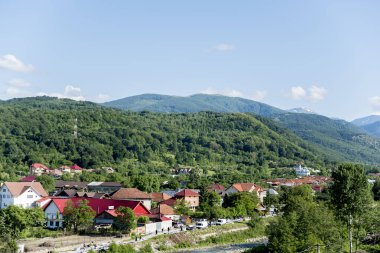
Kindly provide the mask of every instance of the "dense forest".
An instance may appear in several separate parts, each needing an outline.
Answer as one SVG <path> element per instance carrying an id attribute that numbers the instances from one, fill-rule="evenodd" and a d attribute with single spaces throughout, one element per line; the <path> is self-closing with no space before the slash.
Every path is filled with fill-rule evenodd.
<path id="1" fill-rule="evenodd" d="M 96 168 L 104 166 L 113 166 L 121 170 L 137 168 L 142 171 L 167 173 L 170 168 L 181 166 L 199 168 L 211 175 L 222 174 L 226 171 L 259 177 L 269 176 L 271 168 L 289 167 L 300 163 L 316 167 L 320 167 L 329 164 L 322 153 L 318 152 L 300 138 L 268 119 L 253 115 L 206 112 L 183 114 L 165 114 L 145 112 L 128 112 L 104 107 L 91 103 L 42 97 L 38 98 L 16 99 L 0 104 L 0 162 L 2 171 L 11 174 L 17 173 L 26 174 L 29 165 L 36 162 L 43 163 L 53 168 L 63 165 L 75 163 L 85 168 Z M 74 136 L 75 124 L 77 128 L 77 137 Z"/>
<path id="2" fill-rule="evenodd" d="M 377 138 L 375 130 L 371 131 L 359 127 L 343 120 L 329 118 L 318 114 L 298 113 L 293 113 L 279 109 L 269 105 L 251 100 L 237 97 L 230 97 L 218 95 L 198 94 L 186 97 L 162 95 L 156 94 L 143 94 L 108 102 L 104 104 L 106 106 L 136 112 L 146 111 L 166 113 L 192 113 L 206 111 L 232 113 L 250 113 L 254 115 L 259 115 L 275 121 L 279 125 L 291 131 L 299 137 L 311 144 L 322 153 L 326 155 L 329 160 L 342 161 L 348 161 L 366 164 L 380 164 L 380 139 Z"/>

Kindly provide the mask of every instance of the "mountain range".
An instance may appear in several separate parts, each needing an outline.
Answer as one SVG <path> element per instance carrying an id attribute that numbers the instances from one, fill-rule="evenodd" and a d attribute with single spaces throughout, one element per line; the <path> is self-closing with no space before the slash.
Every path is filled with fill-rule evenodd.
<path id="1" fill-rule="evenodd" d="M 369 116 L 357 119 L 352 121 L 352 123 L 358 126 L 368 133 L 375 136 L 380 137 L 380 115 L 371 115 Z"/>
<path id="2" fill-rule="evenodd" d="M 185 113 L 205 111 L 209 111 L 231 113 L 249 113 L 265 117 L 275 122 L 280 126 L 290 130 L 303 139 L 311 144 L 331 159 L 340 160 L 345 160 L 368 163 L 376 163 L 380 162 L 380 141 L 377 137 L 373 136 L 373 132 L 359 126 L 340 119 L 333 119 L 313 113 L 308 110 L 296 108 L 290 112 L 262 103 L 247 99 L 217 95 L 198 94 L 186 97 L 162 95 L 156 94 L 143 94 L 108 102 L 104 104 L 106 106 L 131 111 L 146 111 L 172 113 Z"/>
<path id="3" fill-rule="evenodd" d="M 197 133 L 206 132 L 207 125 L 214 124 L 212 120 L 222 116 L 226 122 L 230 121 L 235 127 L 230 130 L 234 131 L 246 125 L 244 115 L 251 117 L 255 121 L 259 121 L 272 132 L 270 136 L 281 136 L 287 140 L 276 140 L 280 137 L 273 137 L 277 143 L 283 143 L 285 150 L 289 143 L 295 143 L 304 149 L 300 154 L 312 153 L 319 159 L 334 162 L 347 161 L 380 165 L 380 139 L 369 134 L 358 126 L 342 120 L 332 119 L 321 115 L 308 113 L 294 113 L 276 108 L 266 104 L 246 99 L 213 95 L 199 94 L 187 97 L 150 94 L 145 95 L 135 96 L 100 104 L 45 97 L 14 99 L 0 102 L 0 108 L 7 108 L 8 118 L 4 123 L 11 122 L 11 110 L 29 111 L 30 115 L 24 115 L 26 120 L 33 117 L 33 114 L 39 115 L 47 125 L 57 124 L 62 127 L 62 122 L 51 123 L 52 117 L 46 118 L 43 113 L 52 114 L 60 118 L 75 114 L 80 119 L 82 112 L 86 113 L 91 112 L 91 118 L 86 121 L 87 125 L 92 126 L 93 122 L 102 122 L 103 126 L 111 132 L 121 130 L 110 130 L 115 127 L 108 124 L 119 125 L 116 120 L 110 119 L 109 123 L 103 121 L 106 114 L 111 114 L 123 121 L 129 122 L 133 119 L 139 122 L 141 129 L 134 125 L 136 131 L 140 131 L 142 136 L 146 136 L 143 132 L 151 122 L 144 122 L 144 117 L 155 118 L 150 113 L 161 115 L 169 115 L 166 117 L 162 116 L 160 120 L 170 120 L 171 124 L 162 131 L 175 132 L 175 128 L 171 128 L 176 124 L 186 124 Z M 193 125 L 191 118 L 196 118 L 204 121 L 206 114 L 198 114 L 205 111 L 217 113 L 218 117 L 210 113 L 210 122 L 204 122 L 198 126 Z M 24 124 L 15 119 L 9 131 L 3 130 L 3 136 L 4 140 L 11 138 L 7 133 L 20 132 L 15 126 Z M 259 138 L 267 145 L 274 141 L 269 140 L 263 135 L 257 135 L 256 130 L 251 133 L 252 137 Z M 160 124 L 154 121 L 155 127 L 165 125 L 164 121 Z M 37 128 L 32 131 L 42 134 Z M 97 144 L 92 146 L 102 145 L 105 140 Z M 207 144 L 215 147 L 220 144 Z M 288 159 L 295 156 L 294 151 Z M 126 112 L 122 111 L 135 111 L 141 113 Z M 93 129 L 99 129 L 96 123 Z M 188 137 L 182 136 L 183 141 Z M 162 142 L 161 138 L 155 141 Z M 88 135 L 94 135 L 89 131 Z M 276 144 L 277 153 L 279 147 Z M 4 150 L 8 149 L 4 145 Z M 58 112 L 62 111 L 62 115 Z"/>

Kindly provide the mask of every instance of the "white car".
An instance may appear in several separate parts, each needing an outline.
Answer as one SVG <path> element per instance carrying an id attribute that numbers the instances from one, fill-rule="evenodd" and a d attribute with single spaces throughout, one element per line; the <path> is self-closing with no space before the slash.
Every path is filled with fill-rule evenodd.
<path id="1" fill-rule="evenodd" d="M 225 219 L 218 219 L 216 223 L 216 225 L 223 225 L 227 223 L 227 220 Z"/>
<path id="2" fill-rule="evenodd" d="M 196 223 L 196 228 L 199 229 L 203 229 L 208 227 L 208 222 L 206 221 L 200 221 Z"/>

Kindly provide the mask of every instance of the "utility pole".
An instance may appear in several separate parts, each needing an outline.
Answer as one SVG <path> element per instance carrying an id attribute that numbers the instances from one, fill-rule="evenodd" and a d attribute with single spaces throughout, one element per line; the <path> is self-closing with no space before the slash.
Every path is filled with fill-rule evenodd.
<path id="1" fill-rule="evenodd" d="M 317 244 L 317 253 L 320 253 L 320 244 Z"/>

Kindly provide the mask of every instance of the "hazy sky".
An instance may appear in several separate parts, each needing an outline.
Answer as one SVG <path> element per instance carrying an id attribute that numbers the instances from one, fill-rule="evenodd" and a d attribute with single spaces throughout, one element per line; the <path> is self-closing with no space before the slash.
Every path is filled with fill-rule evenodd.
<path id="1" fill-rule="evenodd" d="M 347 120 L 380 112 L 380 1 L 319 0 L 315 1 L 252 1 L 193 0 L 189 1 L 93 1 L 20 1 L 0 1 L 0 98 L 4 99 L 42 94 L 101 102 L 144 93 L 155 93 L 187 96 L 196 93 L 215 93 L 254 99 L 285 109 L 296 107 L 306 107 L 325 115 L 343 118 Z"/>

